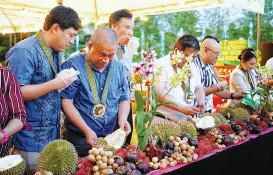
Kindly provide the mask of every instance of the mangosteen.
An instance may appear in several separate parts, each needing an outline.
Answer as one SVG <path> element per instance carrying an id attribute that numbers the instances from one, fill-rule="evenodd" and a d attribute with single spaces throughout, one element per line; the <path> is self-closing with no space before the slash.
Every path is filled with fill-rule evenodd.
<path id="1" fill-rule="evenodd" d="M 136 165 L 133 163 L 129 163 L 128 166 L 132 169 L 130 170 L 135 170 L 136 169 Z"/>
<path id="2" fill-rule="evenodd" d="M 241 125 L 236 125 L 236 129 L 238 130 L 242 130 L 243 129 Z"/>
<path id="3" fill-rule="evenodd" d="M 226 146 L 230 145 L 232 143 L 232 139 L 228 137 L 225 137 L 222 143 Z"/>
<path id="4" fill-rule="evenodd" d="M 262 131 L 261 130 L 258 126 L 255 125 L 251 125 L 252 129 L 252 133 L 254 134 L 258 134 Z"/>
<path id="5" fill-rule="evenodd" d="M 114 162 L 117 163 L 119 167 L 124 165 L 124 163 L 125 163 L 123 158 L 118 156 L 119 157 L 115 157 L 114 160 Z"/>
<path id="6" fill-rule="evenodd" d="M 191 137 L 191 135 L 187 133 L 185 133 L 183 134 L 183 138 L 186 137 L 184 138 L 190 139 Z"/>
<path id="7" fill-rule="evenodd" d="M 126 165 L 125 164 L 124 169 L 126 173 L 127 174 L 132 171 L 130 167 L 131 166 Z"/>
<path id="8" fill-rule="evenodd" d="M 245 125 L 248 125 L 250 124 L 250 119 L 247 119 L 243 121 L 247 124 Z"/>
<path id="9" fill-rule="evenodd" d="M 174 144 L 172 142 L 168 141 L 166 144 L 166 149 L 171 150 L 175 149 L 174 148 Z"/>
<path id="10" fill-rule="evenodd" d="M 141 175 L 141 172 L 137 170 L 133 170 L 130 174 L 131 175 Z"/>
<path id="11" fill-rule="evenodd" d="M 141 161 L 137 164 L 137 171 L 138 169 L 141 173 L 145 173 L 149 168 L 149 167 L 145 162 Z"/>
<path id="12" fill-rule="evenodd" d="M 177 150 L 173 150 L 173 153 L 179 152 L 178 153 L 180 152 Z"/>
<path id="13" fill-rule="evenodd" d="M 189 142 L 190 145 L 193 146 L 197 148 L 199 143 L 199 140 L 197 139 L 190 139 Z"/>
<path id="14" fill-rule="evenodd" d="M 173 153 L 173 151 L 171 150 L 165 150 L 164 152 L 164 156 L 170 157 Z"/>
<path id="15" fill-rule="evenodd" d="M 117 168 L 114 170 L 115 175 L 116 174 L 121 175 L 126 175 L 127 174 L 125 170 L 124 166 L 122 166 Z"/>
<path id="16" fill-rule="evenodd" d="M 137 159 L 137 153 L 134 151 L 128 151 L 125 157 L 125 160 L 129 162 L 135 163 Z"/>

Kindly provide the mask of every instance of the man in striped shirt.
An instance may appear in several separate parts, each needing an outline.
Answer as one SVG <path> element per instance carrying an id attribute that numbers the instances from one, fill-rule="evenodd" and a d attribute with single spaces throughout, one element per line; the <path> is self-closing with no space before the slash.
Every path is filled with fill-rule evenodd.
<path id="1" fill-rule="evenodd" d="M 206 36 L 201 45 L 201 49 L 199 54 L 195 60 L 191 63 L 192 72 L 197 72 L 196 77 L 198 80 L 203 86 L 205 90 L 206 97 L 205 102 L 206 109 L 204 110 L 207 112 L 212 112 L 213 106 L 213 102 L 212 95 L 213 93 L 222 98 L 229 99 L 242 99 L 243 97 L 242 93 L 240 92 L 232 93 L 229 91 L 225 90 L 225 86 L 218 82 L 218 80 L 215 75 L 214 72 L 214 66 L 217 60 L 220 53 L 220 48 L 219 41 L 217 38 L 210 36 Z"/>
<path id="2" fill-rule="evenodd" d="M 11 136 L 16 133 L 22 129 L 25 123 L 26 117 L 26 113 L 20 88 L 17 81 L 14 76 L 12 72 L 6 68 L 0 68 L 0 158 L 8 155 L 9 148 L 11 144 Z"/>

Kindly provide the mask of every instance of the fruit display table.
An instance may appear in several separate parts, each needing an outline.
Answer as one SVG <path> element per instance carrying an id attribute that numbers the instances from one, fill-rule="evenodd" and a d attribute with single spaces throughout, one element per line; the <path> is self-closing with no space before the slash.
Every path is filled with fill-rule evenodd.
<path id="1" fill-rule="evenodd" d="M 197 161 L 193 162 L 189 164 L 179 164 L 173 167 L 169 167 L 165 169 L 161 170 L 156 170 L 149 173 L 149 175 L 171 174 L 192 175 L 215 175 L 255 175 L 273 175 L 273 128 L 270 128 L 258 134 L 252 134 L 248 136 L 245 140 L 240 142 L 235 145 L 228 146 L 227 148 L 220 150 L 215 150 L 211 153 L 206 155 L 200 156 Z"/>

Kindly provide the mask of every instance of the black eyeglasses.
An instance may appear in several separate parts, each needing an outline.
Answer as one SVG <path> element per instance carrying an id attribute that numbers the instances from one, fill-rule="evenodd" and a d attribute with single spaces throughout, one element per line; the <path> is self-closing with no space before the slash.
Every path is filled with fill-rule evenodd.
<path id="1" fill-rule="evenodd" d="M 218 57 L 220 54 L 220 52 L 217 52 L 212 50 L 207 47 L 205 47 L 206 49 L 212 52 Z"/>

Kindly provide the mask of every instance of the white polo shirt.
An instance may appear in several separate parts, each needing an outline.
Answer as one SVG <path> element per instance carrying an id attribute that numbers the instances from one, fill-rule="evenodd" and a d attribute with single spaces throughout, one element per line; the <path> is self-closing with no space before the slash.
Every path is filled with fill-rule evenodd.
<path id="1" fill-rule="evenodd" d="M 171 63 L 171 59 L 170 54 L 169 54 L 165 56 L 157 60 L 156 59 L 155 66 L 158 68 L 162 66 L 163 67 L 162 72 L 160 76 L 159 82 L 160 83 L 155 86 L 161 86 L 160 89 L 164 91 L 163 94 L 164 95 L 168 92 L 171 87 L 170 86 L 170 78 L 175 75 L 175 71 L 172 64 Z M 166 97 L 170 100 L 169 101 L 173 102 L 179 106 L 194 106 L 194 99 L 192 103 L 190 103 L 186 102 L 185 97 L 185 93 L 182 87 L 180 82 L 178 86 L 171 89 L 171 90 Z M 162 106 L 158 108 L 159 113 L 160 112 L 172 120 L 177 121 L 181 119 L 185 119 L 185 115 L 179 112 L 173 110 L 169 108 Z M 190 86 L 190 90 L 194 93 L 196 85 L 197 87 L 198 85 L 198 81 L 194 80 L 195 79 L 191 78 L 196 76 L 191 76 Z M 199 85 L 201 86 L 200 82 Z M 185 84 L 188 85 L 188 83 Z"/>

